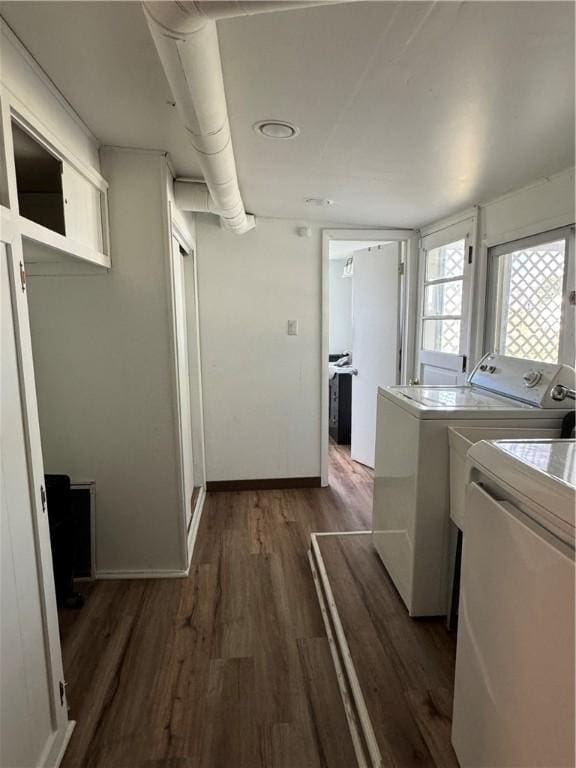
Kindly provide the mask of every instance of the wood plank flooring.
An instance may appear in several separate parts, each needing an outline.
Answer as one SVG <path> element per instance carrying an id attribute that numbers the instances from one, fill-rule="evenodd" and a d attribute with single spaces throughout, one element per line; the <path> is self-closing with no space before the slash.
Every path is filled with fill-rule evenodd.
<path id="1" fill-rule="evenodd" d="M 344 448 L 331 446 L 330 488 L 208 494 L 190 575 L 187 579 L 97 582 L 76 620 L 65 623 L 63 650 L 68 699 L 77 726 L 62 765 L 67 768 L 353 768 L 356 763 L 307 556 L 311 531 L 365 530 L 371 523 L 371 471 L 352 463 Z"/>
<path id="2" fill-rule="evenodd" d="M 450 741 L 455 654 L 455 636 L 447 631 L 443 619 L 411 619 L 406 610 L 372 544 L 370 534 L 340 536 L 319 536 L 317 540 L 328 578 L 381 754 L 383 765 L 392 768 L 414 768 L 421 766 L 444 768 L 459 768 Z"/>

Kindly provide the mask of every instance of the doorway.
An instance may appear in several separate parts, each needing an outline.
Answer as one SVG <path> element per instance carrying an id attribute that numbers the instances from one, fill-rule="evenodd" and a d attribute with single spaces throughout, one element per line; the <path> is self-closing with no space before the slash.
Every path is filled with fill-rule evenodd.
<path id="1" fill-rule="evenodd" d="M 415 272 L 412 260 L 417 253 L 412 230 L 333 230 L 323 232 L 323 362 L 322 457 L 322 484 L 326 485 L 344 474 L 370 473 L 373 468 L 376 430 L 376 399 L 378 387 L 400 383 L 404 380 L 406 367 L 404 363 L 407 331 L 407 312 L 410 295 L 408 277 Z"/>

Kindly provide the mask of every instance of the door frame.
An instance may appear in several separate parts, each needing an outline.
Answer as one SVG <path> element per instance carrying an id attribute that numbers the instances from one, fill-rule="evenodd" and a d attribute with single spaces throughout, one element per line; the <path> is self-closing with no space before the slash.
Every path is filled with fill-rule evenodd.
<path id="1" fill-rule="evenodd" d="M 30 497 L 33 513 L 33 529 L 40 582 L 37 586 L 42 607 L 45 648 L 49 678 L 51 713 L 53 733 L 42 757 L 42 765 L 51 766 L 59 764 L 76 723 L 68 719 L 68 714 L 58 620 L 48 517 L 45 498 L 44 471 L 30 329 L 24 259 L 20 230 L 11 211 L 0 206 L 0 239 L 5 245 L 13 304 L 15 330 L 27 455 L 29 465 Z M 24 284 L 20 286 L 18 278 L 19 269 L 24 272 Z"/>
<path id="2" fill-rule="evenodd" d="M 464 377 L 471 372 L 476 361 L 472 351 L 474 330 L 473 323 L 475 307 L 475 291 L 477 283 L 478 259 L 478 207 L 474 206 L 453 216 L 441 220 L 420 230 L 415 346 L 414 370 L 417 381 L 421 379 L 422 328 L 426 259 L 426 250 L 454 239 L 465 238 L 466 262 L 464 275 L 462 316 L 466 323 L 464 336 L 461 340 L 461 348 L 458 354 L 428 351 L 424 353 L 430 363 L 436 363 L 442 368 L 441 361 L 451 364 L 446 367 Z M 462 361 L 465 361 L 464 371 Z"/>
<path id="3" fill-rule="evenodd" d="M 372 241 L 383 240 L 401 242 L 401 262 L 404 266 L 400 278 L 400 301 L 399 354 L 400 382 L 404 383 L 410 377 L 414 362 L 418 264 L 418 231 L 410 228 L 370 228 L 344 229 L 331 228 L 322 230 L 321 295 L 320 396 L 320 464 L 321 486 L 328 486 L 328 458 L 329 444 L 328 423 L 329 393 L 328 389 L 329 373 L 329 313 L 330 309 L 329 268 L 329 247 L 331 241 Z"/>
<path id="4" fill-rule="evenodd" d="M 195 337 L 196 353 L 194 361 L 197 371 L 197 379 L 195 383 L 198 412 L 198 424 L 194 422 L 194 406 L 192 392 L 190 391 L 190 408 L 192 447 L 194 463 L 198 462 L 201 474 L 200 492 L 193 509 L 191 520 L 187 521 L 187 501 L 182 493 L 183 505 L 182 542 L 184 567 L 187 573 L 190 569 L 192 556 L 206 493 L 206 457 L 201 352 L 199 305 L 199 280 L 196 241 L 181 225 L 174 213 L 174 205 L 169 200 L 168 205 L 170 216 L 170 252 L 172 252 L 172 237 L 178 242 L 182 249 L 182 259 L 192 259 L 194 279 L 195 319 L 193 332 Z M 181 431 L 178 385 L 175 381 L 174 402 L 178 439 L 178 454 L 182 463 L 182 455 L 180 435 Z M 170 275 L 169 279 L 170 301 L 174 303 L 173 288 L 172 262 L 170 259 Z M 177 365 L 175 326 L 173 322 L 173 343 L 174 365 Z M 187 342 L 188 377 L 190 383 L 190 346 Z M 188 305 L 185 301 L 185 307 L 188 341 L 191 329 L 188 325 Z M 198 438 L 199 456 L 194 455 L 194 437 Z M 182 264 L 182 277 L 185 289 L 186 281 L 184 264 Z M 180 483 L 183 485 L 183 467 L 179 468 Z M 195 488 L 197 478 L 193 480 Z"/>

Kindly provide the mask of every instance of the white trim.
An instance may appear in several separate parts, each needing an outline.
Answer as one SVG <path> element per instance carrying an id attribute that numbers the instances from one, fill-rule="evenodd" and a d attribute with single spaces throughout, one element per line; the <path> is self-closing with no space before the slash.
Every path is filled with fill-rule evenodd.
<path id="1" fill-rule="evenodd" d="M 464 212 L 430 226 L 425 230 L 421 230 L 419 257 L 417 315 L 417 324 L 415 330 L 415 358 L 414 373 L 417 380 L 421 379 L 423 365 L 432 365 L 464 376 L 463 364 L 466 357 L 466 372 L 471 371 L 475 353 L 473 349 L 473 327 L 475 314 L 476 282 L 478 255 L 477 241 L 479 212 L 477 207 L 472 207 Z M 453 280 L 462 280 L 463 288 L 462 299 L 460 344 L 458 353 L 446 353 L 423 349 L 424 292 L 426 285 L 442 284 L 443 280 L 426 280 L 425 272 L 427 251 L 461 239 L 465 240 L 464 268 L 462 276 Z M 472 265 L 468 261 L 468 247 L 472 247 Z M 447 319 L 446 315 L 437 319 Z M 444 358 L 446 365 L 440 364 Z"/>
<path id="2" fill-rule="evenodd" d="M 194 240 L 190 232 L 185 230 L 173 215 L 171 219 L 172 234 L 178 241 L 186 253 L 186 256 L 196 256 L 196 248 Z"/>
<path id="3" fill-rule="evenodd" d="M 8 190 L 8 199 L 9 211 L 18 212 L 18 202 L 17 185 L 13 139 L 11 121 L 10 99 L 0 81 L 0 104 L 2 124 L 3 146 L 0 146 L 0 152 L 4 151 L 4 158 L 6 179 Z"/>
<path id="4" fill-rule="evenodd" d="M 107 268 L 111 268 L 111 260 L 109 256 L 99 252 L 83 244 L 70 239 L 22 216 L 18 216 L 17 218 L 23 238 L 28 238 L 71 257 Z"/>
<path id="5" fill-rule="evenodd" d="M 550 231 L 570 226 L 575 223 L 575 215 L 572 213 L 549 218 L 547 218 L 517 229 L 504 232 L 500 232 L 490 237 L 486 237 L 482 239 L 482 244 L 488 248 L 492 248 L 498 245 L 502 245 L 522 239 L 535 236 Z"/>
<path id="6" fill-rule="evenodd" d="M 337 643 L 334 637 L 326 603 L 317 569 L 314 560 L 314 556 L 311 549 L 308 549 L 308 556 L 318 600 L 327 637 L 342 701 L 357 761 L 358 768 L 368 768 L 359 730 L 353 702 L 351 698 L 345 674 L 340 660 Z"/>
<path id="7" fill-rule="evenodd" d="M 185 578 L 188 574 L 188 569 L 168 569 L 164 570 L 160 569 L 152 569 L 150 570 L 107 570 L 97 571 L 95 578 L 99 580 L 152 579 L 177 578 Z"/>
<path id="8" fill-rule="evenodd" d="M 538 187 L 551 181 L 564 176 L 573 174 L 576 170 L 576 166 L 571 166 L 558 172 L 540 178 L 522 187 L 511 190 L 495 198 L 481 201 L 477 206 L 481 208 L 487 208 L 492 205 L 497 204 L 507 199 L 515 197 L 524 192 Z"/>
<path id="9" fill-rule="evenodd" d="M 201 486 L 200 492 L 193 514 L 188 533 L 187 543 L 188 555 L 188 564 L 187 571 L 189 574 L 191 566 L 193 555 L 203 511 L 206 498 L 206 491 L 205 486 Z"/>
<path id="10" fill-rule="evenodd" d="M 353 530 L 351 531 L 337 531 L 315 532 L 310 535 L 318 538 L 319 537 L 337 536 L 358 535 L 371 535 L 373 531 L 369 530 Z"/>
<path id="11" fill-rule="evenodd" d="M 75 123 L 90 140 L 96 145 L 100 144 L 99 140 L 69 102 L 11 28 L 7 23 L 4 18 L 0 16 L 0 32 L 7 40 L 18 52 L 32 70 L 36 76 L 48 90 Z"/>
<path id="12" fill-rule="evenodd" d="M 196 362 L 197 366 L 198 400 L 198 409 L 199 423 L 197 427 L 199 431 L 199 439 L 201 451 L 201 455 L 200 459 L 202 474 L 202 484 L 205 489 L 207 480 L 206 461 L 205 427 L 204 416 L 203 385 L 202 358 L 201 352 L 200 311 L 199 276 L 199 262 L 196 249 L 195 247 L 193 252 L 194 280 L 194 296 L 196 311 L 196 345 L 197 349 Z"/>
<path id="13" fill-rule="evenodd" d="M 321 410 L 320 427 L 320 468 L 321 486 L 328 486 L 329 415 L 329 393 L 328 389 L 329 373 L 328 367 L 329 356 L 329 245 L 331 240 L 372 241 L 385 240 L 411 243 L 415 235 L 415 229 L 394 228 L 366 229 L 359 228 L 355 229 L 346 228 L 340 229 L 329 228 L 322 230 L 321 263 L 321 336 L 320 363 L 321 379 L 320 406 Z M 404 278 L 404 285 L 406 312 L 410 312 L 414 309 L 410 299 L 413 292 L 409 281 L 414 279 L 413 269 L 407 268 Z M 402 345 L 402 368 L 406 370 L 407 356 L 405 352 L 408 337 L 407 333 L 411 323 L 404 322 Z"/>
<path id="14" fill-rule="evenodd" d="M 473 206 L 469 208 L 447 217 L 420 227 L 420 236 L 423 239 L 443 230 L 459 224 L 477 216 L 477 206 Z"/>
<path id="15" fill-rule="evenodd" d="M 181 565 L 187 570 L 188 564 L 187 537 L 188 533 L 188 516 L 187 512 L 191 499 L 186 498 L 184 474 L 184 460 L 182 444 L 182 422 L 180 410 L 179 378 L 178 365 L 177 337 L 174 284 L 174 266 L 173 261 L 176 257 L 180 258 L 180 254 L 173 254 L 173 229 L 172 204 L 168 198 L 166 183 L 167 168 L 162 158 L 159 158 L 162 208 L 162 220 L 164 232 L 163 242 L 164 258 L 165 292 L 170 313 L 169 322 L 170 331 L 169 338 L 169 349 L 171 369 L 171 384 L 170 391 L 172 403 L 172 417 L 174 428 L 174 450 L 177 461 L 176 476 L 179 489 L 180 503 L 180 513 L 178 522 Z"/>
<path id="16" fill-rule="evenodd" d="M 344 631 L 318 543 L 315 534 L 311 534 L 311 549 L 317 568 L 338 644 L 340 653 L 354 701 L 356 711 L 362 730 L 369 755 L 374 766 L 382 766 L 382 757 L 373 728 L 361 687 Z"/>
<path id="17" fill-rule="evenodd" d="M 69 743 L 72 737 L 76 724 L 75 720 L 68 721 L 68 726 L 64 734 L 64 738 L 62 740 L 60 744 L 59 750 L 54 759 L 54 763 L 53 764 L 54 768 L 59 768 L 60 765 L 63 759 Z"/>

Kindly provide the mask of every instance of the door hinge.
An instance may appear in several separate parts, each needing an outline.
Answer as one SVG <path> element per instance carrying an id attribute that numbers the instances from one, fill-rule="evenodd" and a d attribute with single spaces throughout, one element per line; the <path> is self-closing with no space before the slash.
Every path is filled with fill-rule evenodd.
<path id="1" fill-rule="evenodd" d="M 472 264 L 473 262 L 473 246 L 471 245 L 469 246 L 468 247 L 468 264 Z"/>
<path id="2" fill-rule="evenodd" d="M 467 357 L 465 354 L 462 359 L 462 371 L 463 373 L 467 372 Z"/>
<path id="3" fill-rule="evenodd" d="M 61 681 L 60 680 L 59 684 L 60 702 L 61 706 L 64 706 L 65 700 L 65 689 L 67 684 L 65 682 Z"/>
<path id="4" fill-rule="evenodd" d="M 45 489 L 43 485 L 41 485 L 40 492 L 42 508 L 42 512 L 46 512 L 46 494 Z"/>
<path id="5" fill-rule="evenodd" d="M 404 262 L 400 262 L 398 266 L 398 272 L 400 276 L 403 276 L 405 273 L 405 264 Z"/>
<path id="6" fill-rule="evenodd" d="M 22 261 L 20 261 L 19 266 L 20 274 L 21 288 L 23 292 L 26 290 L 26 274 L 24 266 Z"/>

